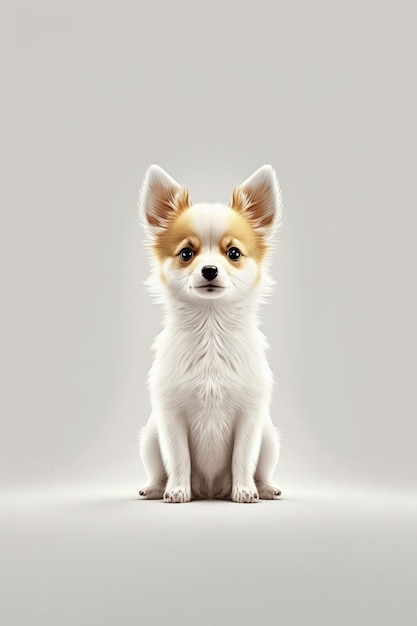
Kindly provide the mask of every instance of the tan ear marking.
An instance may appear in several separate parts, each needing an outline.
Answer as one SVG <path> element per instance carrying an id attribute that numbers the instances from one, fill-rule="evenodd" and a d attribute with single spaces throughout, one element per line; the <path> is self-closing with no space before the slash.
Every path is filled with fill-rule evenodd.
<path id="1" fill-rule="evenodd" d="M 173 200 L 175 206 L 173 207 L 179 212 L 183 211 L 191 206 L 188 189 L 186 187 L 182 187 L 175 196 Z"/>
<path id="2" fill-rule="evenodd" d="M 256 195 L 251 193 L 249 190 L 244 192 L 238 187 L 235 188 L 232 195 L 231 208 L 232 208 L 240 213 L 246 213 L 249 219 L 253 220 L 261 227 L 265 227 L 272 224 L 274 217 L 273 213 L 270 210 L 270 188 L 268 184 L 263 184 L 258 187 L 256 191 Z"/>
<path id="3" fill-rule="evenodd" d="M 176 181 L 159 166 L 154 164 L 149 167 L 145 175 L 139 198 L 139 208 L 146 220 L 148 225 L 157 228 L 165 228 L 175 215 L 178 215 L 191 205 L 188 190 Z M 152 229 L 147 232 L 152 238 L 156 232 Z"/>
<path id="4" fill-rule="evenodd" d="M 248 203 L 247 199 L 240 188 L 238 186 L 234 188 L 232 195 L 232 199 L 230 204 L 231 208 L 235 210 L 240 213 L 244 211 Z"/>
<path id="5" fill-rule="evenodd" d="M 240 185 L 234 189 L 230 206 L 239 213 L 244 214 L 247 219 L 251 222 L 254 228 L 262 230 L 264 234 L 273 232 L 271 226 L 278 224 L 280 209 L 280 194 L 278 182 L 273 168 L 269 165 L 265 165 L 260 168 Z"/>
<path id="6" fill-rule="evenodd" d="M 180 213 L 190 206 L 189 194 L 186 187 L 181 187 L 176 194 L 173 192 L 169 194 L 166 193 L 166 189 L 156 184 L 152 187 L 153 199 L 153 216 L 150 212 L 147 215 L 148 222 L 152 225 L 156 226 L 160 225 L 161 220 L 166 221 L 170 220 L 173 216 L 175 212 Z"/>

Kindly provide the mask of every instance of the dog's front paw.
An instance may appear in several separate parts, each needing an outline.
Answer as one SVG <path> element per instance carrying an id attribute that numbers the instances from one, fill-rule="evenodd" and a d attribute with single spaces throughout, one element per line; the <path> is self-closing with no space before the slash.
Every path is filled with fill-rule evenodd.
<path id="1" fill-rule="evenodd" d="M 253 503 L 259 501 L 259 494 L 255 487 L 249 487 L 245 485 L 235 485 L 232 490 L 232 501 L 240 503 Z"/>
<path id="2" fill-rule="evenodd" d="M 278 499 L 281 495 L 281 490 L 273 485 L 266 483 L 257 483 L 258 492 L 261 499 Z"/>
<path id="3" fill-rule="evenodd" d="M 139 495 L 145 499 L 161 499 L 163 495 L 166 483 L 152 483 L 147 485 L 139 490 Z"/>
<path id="4" fill-rule="evenodd" d="M 164 497 L 164 501 L 168 503 L 183 503 L 191 501 L 191 487 L 185 487 L 177 486 L 179 487 L 168 488 L 165 490 Z"/>

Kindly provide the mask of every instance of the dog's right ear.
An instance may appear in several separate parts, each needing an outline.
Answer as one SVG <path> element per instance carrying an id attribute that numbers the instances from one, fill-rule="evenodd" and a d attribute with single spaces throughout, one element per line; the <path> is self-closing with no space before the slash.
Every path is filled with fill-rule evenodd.
<path id="1" fill-rule="evenodd" d="M 165 228 L 176 213 L 189 207 L 190 205 L 188 190 L 179 184 L 160 167 L 157 165 L 151 165 L 146 172 L 140 193 L 138 202 L 140 215 L 144 222 L 146 228 L 151 234 L 156 230 Z"/>

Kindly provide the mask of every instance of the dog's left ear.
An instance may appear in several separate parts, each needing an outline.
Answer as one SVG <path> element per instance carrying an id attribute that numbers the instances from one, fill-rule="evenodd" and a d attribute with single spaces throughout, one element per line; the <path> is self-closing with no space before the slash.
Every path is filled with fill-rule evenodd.
<path id="1" fill-rule="evenodd" d="M 231 205 L 232 208 L 246 215 L 254 227 L 260 230 L 266 235 L 271 234 L 279 224 L 282 212 L 282 205 L 281 194 L 278 180 L 274 170 L 271 165 L 264 165 L 248 178 L 234 190 Z"/>

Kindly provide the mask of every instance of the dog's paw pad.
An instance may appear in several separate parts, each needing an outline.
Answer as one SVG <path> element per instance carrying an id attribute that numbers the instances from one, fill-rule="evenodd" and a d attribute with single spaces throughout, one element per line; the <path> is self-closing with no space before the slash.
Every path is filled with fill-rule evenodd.
<path id="1" fill-rule="evenodd" d="M 138 495 L 146 499 L 161 499 L 163 495 L 165 487 L 165 484 L 157 483 L 155 484 L 151 484 L 146 486 L 139 490 Z"/>
<path id="2" fill-rule="evenodd" d="M 168 503 L 183 503 L 191 501 L 191 489 L 188 487 L 174 487 L 166 490 L 164 494 L 164 501 Z"/>
<path id="3" fill-rule="evenodd" d="M 254 503 L 259 501 L 259 494 L 257 490 L 253 488 L 251 488 L 244 486 L 237 486 L 233 488 L 232 495 L 232 499 L 234 502 L 245 503 Z"/>
<path id="4" fill-rule="evenodd" d="M 273 485 L 265 483 L 261 484 L 258 484 L 258 488 L 259 494 L 261 499 L 278 499 L 281 495 L 281 490 L 276 487 Z"/>

